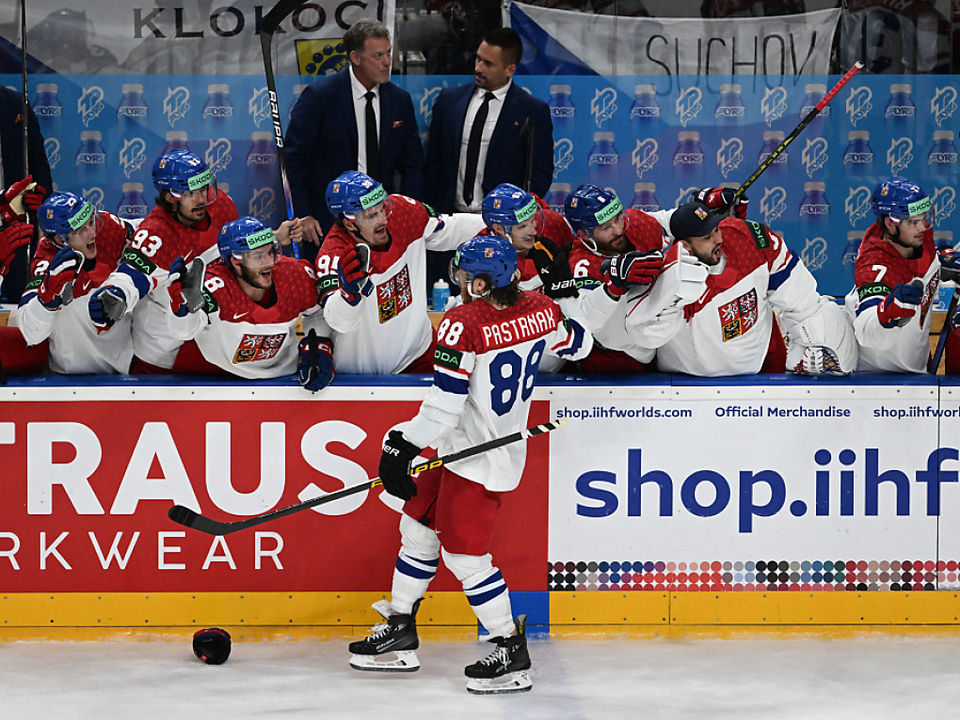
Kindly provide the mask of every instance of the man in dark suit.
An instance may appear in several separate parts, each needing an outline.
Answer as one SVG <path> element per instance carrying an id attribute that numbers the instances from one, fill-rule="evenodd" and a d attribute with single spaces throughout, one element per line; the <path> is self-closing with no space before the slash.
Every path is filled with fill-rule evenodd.
<path id="1" fill-rule="evenodd" d="M 426 163 L 427 187 L 426 201 L 442 212 L 479 211 L 482 199 L 500 183 L 524 184 L 528 140 L 520 135 L 526 119 L 530 118 L 534 123 L 532 162 L 529 191 L 543 197 L 549 189 L 553 172 L 552 120 L 548 105 L 513 83 L 512 78 L 523 53 L 522 39 L 514 29 L 499 28 L 486 33 L 476 53 L 474 83 L 442 90 L 436 99 L 430 124 Z M 482 126 L 475 129 L 478 113 L 482 119 Z"/>
<path id="2" fill-rule="evenodd" d="M 423 149 L 410 94 L 389 81 L 391 66 L 391 45 L 389 33 L 383 24 L 375 20 L 363 19 L 353 24 L 344 35 L 344 45 L 350 64 L 345 70 L 319 80 L 305 88 L 293 109 L 285 140 L 288 174 L 296 215 L 302 219 L 303 237 L 314 245 L 305 245 L 305 257 L 314 257 L 323 235 L 334 225 L 334 219 L 327 209 L 325 195 L 328 184 L 345 171 L 359 170 L 379 180 L 388 194 L 398 192 L 422 201 L 424 188 Z M 400 174 L 400 188 L 395 187 L 395 174 Z"/>
<path id="3" fill-rule="evenodd" d="M 0 187 L 0 205 L 6 205 L 11 198 L 4 197 L 4 189 L 8 189 L 25 178 L 28 169 L 24 168 L 23 101 L 21 94 L 5 87 L 0 87 Z M 31 221 L 35 223 L 35 212 L 52 187 L 51 171 L 44 149 L 44 140 L 36 117 L 32 109 L 28 107 L 29 171 L 37 185 L 35 189 L 24 194 L 25 207 L 32 215 Z M 6 276 L 3 281 L 0 300 L 17 303 L 26 283 L 27 275 L 27 247 L 20 247 L 11 258 L 6 258 L 2 271 Z M 14 221 L 5 219 L 0 224 L 8 228 Z M 38 237 L 34 234 L 34 244 Z"/>

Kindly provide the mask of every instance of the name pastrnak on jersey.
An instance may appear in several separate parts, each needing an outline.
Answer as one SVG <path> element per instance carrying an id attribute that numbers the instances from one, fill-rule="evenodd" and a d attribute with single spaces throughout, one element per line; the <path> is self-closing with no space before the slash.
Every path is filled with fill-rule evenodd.
<path id="1" fill-rule="evenodd" d="M 416 418 L 400 428 L 406 438 L 420 447 L 435 444 L 441 456 L 515 432 L 525 427 L 539 365 L 546 353 L 568 360 L 576 360 L 588 354 L 592 346 L 592 338 L 577 321 L 565 318 L 557 303 L 538 293 L 522 292 L 519 300 L 511 307 L 499 310 L 481 299 L 449 310 L 438 330 L 434 383 Z M 482 484 L 491 491 L 509 491 L 518 486 L 525 462 L 526 443 L 514 443 L 453 464 L 450 468 L 459 475 Z"/>

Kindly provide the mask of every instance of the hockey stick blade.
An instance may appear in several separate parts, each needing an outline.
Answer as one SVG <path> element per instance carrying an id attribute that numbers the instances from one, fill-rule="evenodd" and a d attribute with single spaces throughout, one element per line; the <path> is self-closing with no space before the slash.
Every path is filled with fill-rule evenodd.
<path id="1" fill-rule="evenodd" d="M 857 61 L 847 72 L 804 118 L 800 123 L 759 166 L 735 192 L 734 204 L 769 166 L 775 162 L 779 156 L 787 147 L 812 121 L 832 100 L 857 72 L 864 67 L 863 62 Z"/>
<path id="2" fill-rule="evenodd" d="M 355 494 L 382 485 L 378 477 L 365 482 L 289 506 L 236 522 L 219 522 L 206 517 L 189 508 L 175 504 L 168 512 L 168 516 L 174 523 L 212 535 L 222 536 L 258 525 Z M 550 432 L 568 424 L 567 418 L 561 418 L 483 443 L 464 450 L 411 467 L 410 474 L 414 475 L 430 469 L 434 469 L 502 446 Z"/>

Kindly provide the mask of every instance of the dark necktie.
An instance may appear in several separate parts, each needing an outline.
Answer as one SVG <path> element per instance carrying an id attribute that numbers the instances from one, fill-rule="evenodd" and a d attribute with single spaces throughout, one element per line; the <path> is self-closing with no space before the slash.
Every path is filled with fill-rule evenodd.
<path id="1" fill-rule="evenodd" d="M 465 205 L 469 206 L 472 202 L 481 142 L 481 138 L 488 111 L 489 102 L 496 97 L 490 92 L 486 92 L 481 106 L 477 112 L 472 125 L 468 141 L 467 154 L 463 188 L 463 198 Z"/>
<path id="2" fill-rule="evenodd" d="M 376 95 L 372 90 L 364 94 L 367 101 L 365 114 L 366 138 L 366 162 L 367 170 L 366 174 L 375 179 L 380 181 L 380 163 L 378 139 L 376 116 L 373 104 Z"/>

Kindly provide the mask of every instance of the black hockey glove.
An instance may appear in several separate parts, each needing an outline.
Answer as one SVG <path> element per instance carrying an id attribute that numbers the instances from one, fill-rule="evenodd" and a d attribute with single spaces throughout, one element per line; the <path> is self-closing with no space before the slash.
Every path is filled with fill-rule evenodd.
<path id="1" fill-rule="evenodd" d="M 422 450 L 412 444 L 403 437 L 402 433 L 396 430 L 391 430 L 383 446 L 379 467 L 379 477 L 386 492 L 405 501 L 412 499 L 417 493 L 417 487 L 415 482 L 410 476 L 409 472 L 411 463 Z"/>
<path id="2" fill-rule="evenodd" d="M 570 269 L 566 255 L 553 241 L 547 238 L 538 238 L 532 249 L 528 252 L 528 256 L 534 263 L 544 288 L 543 293 L 553 299 L 577 296 L 578 290 Z"/>

